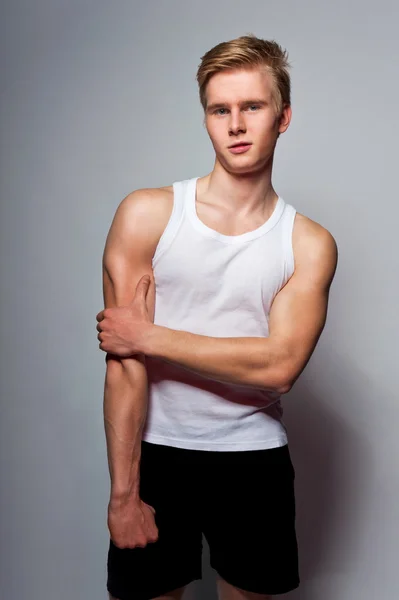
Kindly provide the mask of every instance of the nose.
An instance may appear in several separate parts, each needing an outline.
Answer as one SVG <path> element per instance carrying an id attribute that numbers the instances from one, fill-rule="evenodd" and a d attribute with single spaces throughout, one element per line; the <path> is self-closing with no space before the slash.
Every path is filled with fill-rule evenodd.
<path id="1" fill-rule="evenodd" d="M 232 110 L 230 114 L 229 127 L 229 135 L 236 135 L 240 133 L 245 133 L 246 131 L 245 121 L 243 116 L 240 110 L 236 111 Z"/>

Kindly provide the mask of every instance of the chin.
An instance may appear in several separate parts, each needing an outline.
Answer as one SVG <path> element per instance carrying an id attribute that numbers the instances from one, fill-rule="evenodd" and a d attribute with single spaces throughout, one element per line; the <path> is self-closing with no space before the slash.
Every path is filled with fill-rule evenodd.
<path id="1" fill-rule="evenodd" d="M 259 167 L 258 167 L 254 165 L 250 164 L 248 165 L 244 165 L 240 166 L 234 165 L 229 165 L 225 167 L 228 172 L 234 175 L 247 176 L 253 175 L 259 171 Z"/>

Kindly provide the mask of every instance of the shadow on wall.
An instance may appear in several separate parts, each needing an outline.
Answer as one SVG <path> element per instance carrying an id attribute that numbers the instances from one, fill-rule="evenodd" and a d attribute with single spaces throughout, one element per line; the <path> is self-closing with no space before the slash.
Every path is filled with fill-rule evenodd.
<path id="1" fill-rule="evenodd" d="M 367 418 L 365 411 L 358 415 L 361 399 L 370 396 L 372 385 L 348 358 L 340 356 L 332 349 L 325 348 L 312 359 L 312 366 L 297 383 L 285 401 L 284 421 L 287 425 L 291 457 L 296 471 L 295 485 L 296 493 L 296 519 L 301 583 L 299 588 L 278 598 L 294 600 L 318 600 L 322 597 L 336 597 L 333 583 L 356 567 L 361 557 L 362 535 L 362 524 L 365 518 L 367 486 L 370 480 L 371 448 L 367 447 L 361 431 L 353 428 L 353 424 L 357 423 L 365 430 L 361 421 Z M 357 416 L 349 423 L 346 417 L 350 411 Z"/>
<path id="2" fill-rule="evenodd" d="M 358 398 L 363 393 L 362 387 L 370 384 L 356 368 L 346 364 L 332 350 L 324 349 L 317 358 L 312 358 L 312 364 L 297 382 L 291 392 L 283 397 L 284 421 L 287 427 L 290 451 L 296 474 L 295 482 L 296 496 L 296 517 L 301 583 L 299 588 L 287 594 L 276 596 L 282 600 L 320 600 L 320 588 L 323 584 L 322 579 L 329 580 L 351 569 L 359 561 L 361 538 L 361 523 L 365 516 L 362 510 L 362 501 L 370 475 L 370 468 L 367 449 L 358 432 L 350 429 L 339 409 L 346 403 L 346 415 L 351 404 L 358 411 Z M 215 571 L 210 567 L 208 546 L 203 536 L 203 579 L 189 585 L 184 595 L 184 600 L 217 600 Z M 318 362 L 323 373 L 316 377 L 311 374 L 318 373 Z M 364 392 L 370 394 L 370 388 Z"/>

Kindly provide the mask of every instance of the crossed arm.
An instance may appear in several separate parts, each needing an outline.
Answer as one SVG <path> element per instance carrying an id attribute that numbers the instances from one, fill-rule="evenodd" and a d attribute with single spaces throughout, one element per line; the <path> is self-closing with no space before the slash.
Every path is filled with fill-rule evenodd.
<path id="1" fill-rule="evenodd" d="M 337 249 L 334 238 L 325 228 L 317 226 L 297 244 L 295 273 L 275 297 L 269 316 L 269 337 L 242 337 L 220 338 L 199 335 L 155 325 L 150 331 L 143 348 L 144 354 L 164 359 L 214 379 L 284 393 L 288 392 L 310 359 L 325 324 L 327 313 L 329 290 L 335 273 L 337 262 Z"/>

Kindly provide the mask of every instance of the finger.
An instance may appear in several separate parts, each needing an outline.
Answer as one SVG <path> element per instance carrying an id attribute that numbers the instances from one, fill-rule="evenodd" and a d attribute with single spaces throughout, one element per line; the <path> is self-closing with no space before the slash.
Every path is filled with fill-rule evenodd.
<path id="1" fill-rule="evenodd" d="M 103 316 L 104 311 L 103 310 L 97 314 L 96 319 L 97 321 L 101 321 L 104 317 L 104 314 Z"/>

